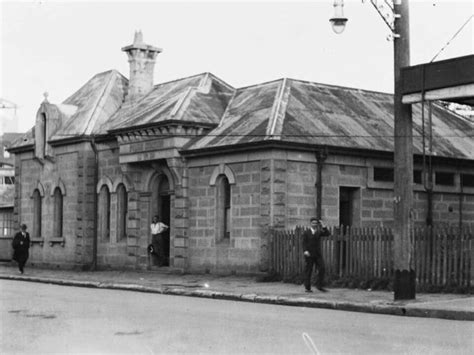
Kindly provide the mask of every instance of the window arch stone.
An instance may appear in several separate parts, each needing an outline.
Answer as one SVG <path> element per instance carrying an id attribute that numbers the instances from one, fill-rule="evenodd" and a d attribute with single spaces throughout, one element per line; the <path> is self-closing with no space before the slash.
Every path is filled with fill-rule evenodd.
<path id="1" fill-rule="evenodd" d="M 99 195 L 101 188 L 104 186 L 102 185 L 106 185 L 109 191 L 110 192 L 115 191 L 113 187 L 114 187 L 114 185 L 111 179 L 107 176 L 103 176 L 99 181 L 96 188 L 96 191 Z"/>
<path id="2" fill-rule="evenodd" d="M 215 168 L 211 176 L 210 181 L 210 186 L 215 186 L 216 184 L 217 178 L 221 175 L 225 175 L 230 185 L 235 184 L 236 178 L 235 180 L 235 175 L 231 168 L 225 164 L 221 164 Z"/>
<path id="3" fill-rule="evenodd" d="M 35 190 L 38 190 L 39 196 L 41 196 L 43 198 L 45 195 L 45 191 L 44 187 L 41 182 L 38 181 L 36 187 L 34 188 L 30 197 L 33 198 L 34 198 L 34 194 Z"/>
<path id="4" fill-rule="evenodd" d="M 59 188 L 63 197 L 64 196 L 66 195 L 66 188 L 64 182 L 60 179 L 58 179 L 56 183 L 52 185 L 50 196 L 54 196 L 54 191 L 55 193 L 56 188 Z"/>
<path id="5" fill-rule="evenodd" d="M 133 190 L 132 186 L 133 186 L 129 178 L 125 175 L 122 175 L 115 179 L 115 180 L 113 183 L 111 190 L 111 191 L 116 192 L 120 184 L 123 184 L 127 192 L 131 191 Z"/>
<path id="6" fill-rule="evenodd" d="M 174 193 L 175 185 L 173 177 L 169 169 L 165 168 L 163 168 L 158 171 L 152 170 L 146 177 L 145 181 L 145 185 L 147 190 L 150 191 L 152 190 L 156 183 L 156 179 L 160 179 L 165 175 L 169 183 L 169 189 L 170 193 Z"/>

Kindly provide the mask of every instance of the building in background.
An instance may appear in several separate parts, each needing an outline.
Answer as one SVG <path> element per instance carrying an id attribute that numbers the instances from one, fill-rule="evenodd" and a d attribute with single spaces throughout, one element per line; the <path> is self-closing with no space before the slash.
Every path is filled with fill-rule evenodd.
<path id="1" fill-rule="evenodd" d="M 14 156 L 9 153 L 7 149 L 13 141 L 19 138 L 23 134 L 17 133 L 3 133 L 0 137 L 0 260 L 10 260 L 11 256 L 11 242 L 15 229 L 13 214 L 14 210 L 15 177 L 14 174 Z"/>
<path id="2" fill-rule="evenodd" d="M 209 271 L 218 273 L 266 271 L 268 267 L 268 228 L 289 229 L 308 223 L 310 216 L 321 215 L 330 226 L 393 226 L 393 95 L 289 79 L 282 79 L 241 88 L 233 87 L 211 73 L 205 73 L 154 85 L 153 70 L 160 49 L 143 43 L 141 33 L 137 33 L 133 44 L 123 48 L 130 63 L 129 79 L 114 70 L 97 74 L 61 104 L 50 103 L 46 97 L 39 107 L 34 128 L 15 142 L 9 151 L 15 154 L 16 191 L 15 219 L 28 224 L 32 237 L 31 262 L 35 264 L 87 268 L 156 268 L 156 260 L 146 252 L 150 239 L 149 224 L 156 213 L 169 227 L 166 249 L 170 267 L 190 271 Z M 474 141 L 472 122 L 436 103 L 432 109 L 433 132 L 432 176 L 435 185 L 429 196 L 425 188 L 428 171 L 422 155 L 421 106 L 413 105 L 415 163 L 414 170 L 415 208 L 414 217 L 418 224 L 429 223 L 472 227 L 474 223 Z"/>

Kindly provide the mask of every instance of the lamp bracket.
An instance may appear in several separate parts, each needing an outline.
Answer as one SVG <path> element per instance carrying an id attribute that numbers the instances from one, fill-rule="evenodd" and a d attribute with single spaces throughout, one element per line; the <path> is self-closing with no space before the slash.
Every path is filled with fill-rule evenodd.
<path id="1" fill-rule="evenodd" d="M 394 6 L 392 1 L 386 0 L 381 1 L 375 0 L 370 0 L 370 2 L 376 10 L 382 19 L 388 27 L 395 38 L 399 37 L 399 35 L 395 34 L 395 28 L 394 23 L 396 19 L 400 18 L 400 14 L 394 14 Z"/>

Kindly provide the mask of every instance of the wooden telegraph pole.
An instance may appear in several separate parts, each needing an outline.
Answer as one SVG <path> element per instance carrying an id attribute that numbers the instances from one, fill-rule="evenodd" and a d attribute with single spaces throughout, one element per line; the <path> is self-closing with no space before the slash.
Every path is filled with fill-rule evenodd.
<path id="1" fill-rule="evenodd" d="M 379 3 L 375 0 L 369 0 L 391 31 L 394 42 L 394 163 L 395 173 L 394 196 L 394 240 L 393 253 L 395 274 L 394 283 L 394 300 L 415 299 L 415 275 L 413 257 L 413 179 L 413 147 L 412 124 L 412 112 L 410 104 L 406 105 L 402 103 L 402 85 L 401 68 L 410 66 L 409 15 L 409 7 L 408 0 L 393 0 L 393 6 L 387 1 Z M 334 32 L 338 34 L 342 33 L 348 20 L 343 14 L 343 0 L 334 0 L 334 17 L 330 19 Z"/>
<path id="2" fill-rule="evenodd" d="M 410 65 L 409 27 L 409 7 L 408 0 L 394 0 L 394 121 L 394 163 L 395 173 L 394 196 L 394 240 L 393 253 L 395 274 L 394 279 L 394 300 L 406 300 L 415 298 L 415 276 L 413 254 L 413 149 L 412 116 L 411 105 L 402 104 L 402 95 L 401 68 Z"/>

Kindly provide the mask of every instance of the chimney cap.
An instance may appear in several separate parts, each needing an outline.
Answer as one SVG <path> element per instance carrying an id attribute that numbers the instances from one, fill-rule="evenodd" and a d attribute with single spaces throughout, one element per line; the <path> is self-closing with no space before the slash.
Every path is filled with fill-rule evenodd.
<path id="1" fill-rule="evenodd" d="M 143 36 L 141 30 L 137 31 L 136 31 L 134 36 L 134 40 L 133 44 L 135 45 L 139 45 L 144 44 L 143 41 Z"/>
<path id="2" fill-rule="evenodd" d="M 128 46 L 122 47 L 122 51 L 127 52 L 134 49 L 138 49 L 161 53 L 163 50 L 160 48 L 145 44 L 143 41 L 143 35 L 140 29 L 139 31 L 135 31 L 133 44 Z"/>

